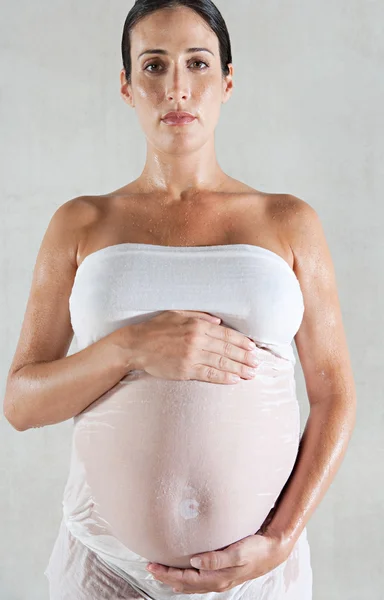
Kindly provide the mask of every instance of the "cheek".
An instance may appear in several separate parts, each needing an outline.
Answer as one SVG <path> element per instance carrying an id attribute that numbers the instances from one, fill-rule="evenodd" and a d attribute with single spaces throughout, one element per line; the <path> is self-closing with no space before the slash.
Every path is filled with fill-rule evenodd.
<path id="1" fill-rule="evenodd" d="M 154 105 L 162 93 L 161 84 L 154 79 L 150 80 L 150 79 L 139 74 L 135 72 L 135 75 L 132 79 L 132 84 L 134 96 L 137 100 L 137 108 L 140 109 L 140 104 L 142 110 L 146 110 L 146 105 L 150 104 Z"/>
<path id="2" fill-rule="evenodd" d="M 195 101 L 194 103 L 197 109 L 206 125 L 210 124 L 215 127 L 219 118 L 221 106 L 221 90 L 213 86 L 197 91 L 195 97 Z"/>
<path id="3" fill-rule="evenodd" d="M 135 90 L 137 96 L 144 102 L 150 102 L 155 96 L 156 98 L 159 92 L 160 91 L 153 86 L 151 87 L 143 85 L 137 84 Z"/>
<path id="4" fill-rule="evenodd" d="M 222 91 L 220 84 L 216 79 L 211 79 L 213 80 L 209 82 L 205 81 L 203 85 L 197 86 L 194 92 L 194 95 L 199 101 L 203 105 L 209 106 L 212 105 L 220 104 L 221 95 Z"/>

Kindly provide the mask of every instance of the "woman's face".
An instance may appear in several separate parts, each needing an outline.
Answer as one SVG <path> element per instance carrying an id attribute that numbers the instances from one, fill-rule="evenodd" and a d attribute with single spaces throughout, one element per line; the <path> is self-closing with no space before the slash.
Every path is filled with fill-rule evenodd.
<path id="1" fill-rule="evenodd" d="M 179 7 L 171 9 L 161 9 L 141 20 L 131 31 L 131 59 L 132 63 L 131 84 L 126 84 L 124 68 L 121 72 L 121 93 L 124 100 L 135 108 L 140 123 L 148 140 L 155 146 L 163 150 L 175 151 L 192 150 L 200 147 L 212 136 L 220 115 L 221 104 L 227 101 L 231 94 L 233 67 L 229 64 L 230 74 L 224 79 L 222 75 L 218 39 L 216 35 L 199 15 L 187 7 Z M 172 126 L 165 124 L 162 120 L 166 113 L 176 110 L 186 111 L 197 117 L 191 124 L 180 126 Z M 207 50 L 189 52 L 188 48 L 203 48 Z M 160 48 L 162 52 L 145 52 Z"/>

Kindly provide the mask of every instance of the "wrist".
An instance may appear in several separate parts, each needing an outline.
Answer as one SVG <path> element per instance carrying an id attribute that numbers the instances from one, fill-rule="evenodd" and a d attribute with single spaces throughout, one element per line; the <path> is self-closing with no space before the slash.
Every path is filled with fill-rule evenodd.
<path id="1" fill-rule="evenodd" d="M 296 539 L 294 535 L 283 530 L 279 528 L 274 527 L 274 524 L 271 522 L 262 530 L 261 535 L 264 535 L 274 540 L 277 546 L 284 555 L 289 556 L 296 542 Z"/>
<path id="2" fill-rule="evenodd" d="M 257 533 L 257 534 L 265 536 L 274 541 L 279 550 L 288 556 L 295 544 L 294 536 L 283 529 L 283 528 L 278 526 L 276 522 L 277 505 L 275 503 Z"/>
<path id="3" fill-rule="evenodd" d="M 134 370 L 139 370 L 143 368 L 138 346 L 139 334 L 138 330 L 140 323 L 135 325 L 130 325 L 122 327 L 111 334 L 112 340 L 117 350 L 119 366 L 127 372 Z"/>

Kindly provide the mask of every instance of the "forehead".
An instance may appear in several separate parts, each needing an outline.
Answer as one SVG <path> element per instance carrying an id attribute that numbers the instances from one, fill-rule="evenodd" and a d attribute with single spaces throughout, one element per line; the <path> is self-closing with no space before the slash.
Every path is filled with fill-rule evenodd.
<path id="1" fill-rule="evenodd" d="M 131 44 L 137 54 L 149 48 L 163 48 L 171 51 L 183 51 L 189 47 L 194 46 L 199 46 L 208 48 L 216 54 L 218 43 L 218 39 L 216 35 L 202 17 L 194 11 L 186 7 L 178 7 L 170 9 L 161 9 L 143 18 L 133 29 L 131 35 Z"/>

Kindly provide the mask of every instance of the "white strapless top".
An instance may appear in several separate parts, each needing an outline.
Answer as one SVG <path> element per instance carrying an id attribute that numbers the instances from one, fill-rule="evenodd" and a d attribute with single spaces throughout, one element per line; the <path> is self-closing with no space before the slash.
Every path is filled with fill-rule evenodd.
<path id="1" fill-rule="evenodd" d="M 71 320 L 80 350 L 123 326 L 147 320 L 166 310 L 189 310 L 206 312 L 222 318 L 221 325 L 237 330 L 255 341 L 260 359 L 257 376 L 233 385 L 223 385 L 197 381 L 172 381 L 153 377 L 144 371 L 131 372 L 74 418 L 71 465 L 63 501 L 64 521 L 71 534 L 135 586 L 143 597 L 164 600 L 181 598 L 145 570 L 147 560 L 186 569 L 192 555 L 224 547 L 258 531 L 285 485 L 296 461 L 300 437 L 300 414 L 296 395 L 292 341 L 302 321 L 304 308 L 302 292 L 296 275 L 284 259 L 270 250 L 250 244 L 185 247 L 163 246 L 139 243 L 122 243 L 105 247 L 87 256 L 78 268 L 69 301 Z M 292 565 L 286 572 L 284 562 L 271 572 L 221 594 L 222 600 L 286 599 L 287 575 L 299 569 L 295 552 Z M 215 600 L 217 593 L 196 594 L 196 600 Z M 299 600 L 304 598 L 294 588 L 288 593 Z"/>
<path id="2" fill-rule="evenodd" d="M 121 327 L 147 320 L 166 310 L 190 310 L 207 312 L 222 319 L 221 325 L 235 329 L 252 339 L 256 344 L 295 364 L 292 341 L 300 326 L 304 311 L 304 302 L 299 282 L 294 272 L 281 256 L 263 247 L 247 244 L 239 244 L 185 247 L 156 245 L 140 243 L 122 243 L 102 248 L 86 256 L 78 268 L 69 301 L 71 321 L 79 351 Z"/>

